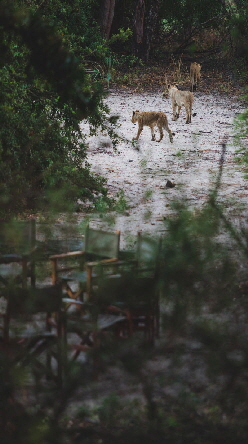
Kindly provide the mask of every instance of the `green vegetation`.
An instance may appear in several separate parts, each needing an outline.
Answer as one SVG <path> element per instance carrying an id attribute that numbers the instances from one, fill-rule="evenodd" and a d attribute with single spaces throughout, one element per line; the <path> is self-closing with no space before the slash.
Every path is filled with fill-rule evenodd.
<path id="1" fill-rule="evenodd" d="M 69 444 L 74 442 L 94 444 L 100 441 L 104 444 L 117 443 L 178 443 L 207 444 L 211 442 L 231 444 L 235 442 L 246 443 L 248 434 L 247 425 L 248 406 L 247 401 L 247 271 L 243 266 L 247 258 L 247 249 L 240 246 L 240 236 L 231 224 L 227 225 L 218 201 L 218 188 L 221 177 L 216 179 L 216 187 L 201 211 L 192 212 L 182 203 L 175 203 L 174 215 L 165 222 L 166 233 L 163 237 L 163 243 L 157 280 L 160 288 L 161 316 L 161 328 L 160 337 L 152 348 L 145 342 L 137 340 L 138 336 L 124 340 L 105 342 L 99 347 L 88 352 L 89 360 L 71 362 L 67 369 L 64 387 L 60 389 L 49 380 L 43 385 L 42 378 L 32 361 L 21 367 L 2 349 L 0 354 L 1 398 L 0 408 L 1 438 L 3 443 L 33 443 Z M 225 233 L 226 243 L 221 243 L 218 237 L 220 232 Z M 95 364 L 97 365 L 98 379 L 94 377 Z M 132 285 L 132 279 L 125 284 Z M 31 391 L 30 380 L 34 386 Z"/>
<path id="2" fill-rule="evenodd" d="M 1 199 L 1 217 L 5 217 L 28 210 L 47 209 L 51 200 L 53 205 L 57 202 L 59 211 L 71 211 L 75 206 L 78 199 L 94 201 L 99 196 L 105 198 L 107 191 L 104 186 L 104 179 L 92 175 L 88 163 L 84 163 L 86 152 L 84 138 L 79 125 L 80 120 L 87 118 L 94 127 L 100 126 L 114 137 L 114 118 L 108 120 L 107 110 L 102 101 L 103 93 L 100 85 L 94 83 L 59 34 L 55 32 L 54 28 L 38 14 L 26 9 L 17 8 L 14 2 L 1 2 L 1 39 L 2 45 L 0 66 L 1 82 L 1 96 L 0 111 L 2 124 L 0 135 L 1 173 L 0 179 Z"/>

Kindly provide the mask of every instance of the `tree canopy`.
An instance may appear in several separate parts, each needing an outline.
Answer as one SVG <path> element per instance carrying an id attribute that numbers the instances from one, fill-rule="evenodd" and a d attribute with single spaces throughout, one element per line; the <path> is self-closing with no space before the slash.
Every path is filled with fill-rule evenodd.
<path id="1" fill-rule="evenodd" d="M 103 125 L 107 120 L 107 111 L 102 102 L 103 92 L 99 85 L 93 82 L 76 56 L 70 49 L 70 43 L 66 44 L 60 32 L 56 32 L 53 24 L 43 18 L 39 7 L 35 12 L 33 4 L 31 9 L 23 6 L 23 2 L 2 2 L 0 6 L 1 57 L 0 62 L 1 93 L 0 110 L 2 124 L 0 134 L 1 175 L 0 180 L 2 216 L 10 211 L 17 212 L 36 207 L 40 198 L 43 208 L 48 200 L 48 196 L 53 190 L 60 193 L 67 205 L 74 204 L 79 199 L 93 199 L 96 194 L 107 195 L 102 180 L 92 174 L 88 165 L 82 166 L 86 156 L 85 146 L 79 123 L 84 118 L 91 119 L 94 124 Z"/>

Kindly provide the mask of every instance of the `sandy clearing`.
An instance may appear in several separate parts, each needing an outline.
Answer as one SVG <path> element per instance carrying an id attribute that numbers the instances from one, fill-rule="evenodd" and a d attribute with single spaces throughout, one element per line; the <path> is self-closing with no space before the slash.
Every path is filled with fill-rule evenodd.
<path id="1" fill-rule="evenodd" d="M 129 206 L 128 210 L 122 215 L 116 214 L 113 226 L 124 234 L 134 234 L 139 230 L 150 232 L 163 232 L 165 228 L 163 221 L 171 212 L 170 204 L 174 199 L 182 198 L 188 202 L 191 208 L 199 208 L 205 203 L 218 171 L 223 141 L 228 142 L 221 188 L 219 196 L 222 201 L 226 201 L 227 212 L 233 215 L 237 223 L 246 218 L 247 214 L 248 190 L 248 182 L 244 178 L 244 168 L 236 163 L 237 156 L 233 138 L 235 117 L 245 109 L 245 105 L 235 97 L 217 94 L 210 95 L 196 91 L 193 111 L 196 115 L 188 126 L 185 122 L 185 112 L 184 108 L 177 122 L 172 121 L 171 100 L 162 97 L 162 91 L 144 94 L 138 94 L 131 91 L 110 91 L 106 101 L 112 113 L 120 115 L 118 134 L 127 139 L 119 144 L 117 154 L 113 151 L 110 140 L 104 135 L 100 133 L 93 137 L 87 137 L 88 149 L 88 160 L 95 172 L 107 178 L 110 195 L 116 196 L 119 191 L 123 190 Z M 145 126 L 137 145 L 138 150 L 132 145 L 132 139 L 137 133 L 137 124 L 132 124 L 131 120 L 132 112 L 137 109 L 141 111 L 161 110 L 167 114 L 170 128 L 175 133 L 174 142 L 170 144 L 167 132 L 160 143 L 151 141 L 150 129 Z M 109 222 L 109 213 L 105 219 L 94 214 L 91 221 L 92 226 L 108 227 Z M 166 188 L 167 179 L 175 183 L 175 188 Z M 89 130 L 87 124 L 82 123 L 82 128 L 87 136 Z M 235 198 L 241 207 L 232 206 Z"/>

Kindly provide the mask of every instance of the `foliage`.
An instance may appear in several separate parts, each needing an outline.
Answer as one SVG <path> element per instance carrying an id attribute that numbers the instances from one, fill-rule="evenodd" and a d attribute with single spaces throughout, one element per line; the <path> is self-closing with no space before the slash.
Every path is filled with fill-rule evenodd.
<path id="1" fill-rule="evenodd" d="M 248 11 L 247 2 L 242 0 L 237 2 L 226 2 L 227 21 L 228 23 L 231 41 L 231 52 L 238 58 L 243 57 L 247 60 L 248 53 L 247 36 L 247 29 L 246 25 L 248 16 Z"/>
<path id="2" fill-rule="evenodd" d="M 237 150 L 238 157 L 237 158 L 237 162 L 244 165 L 245 169 L 245 177 L 248 178 L 248 149 L 247 145 L 248 125 L 248 111 L 247 109 L 237 117 L 235 123 L 235 135 L 236 143 L 239 148 Z M 244 98 L 247 102 L 248 98 L 246 95 Z"/>
<path id="3" fill-rule="evenodd" d="M 223 13 L 223 7 L 220 2 L 213 0 L 203 0 L 196 5 L 194 2 L 177 0 L 177 1 L 172 3 L 165 0 L 162 3 L 163 19 L 168 31 L 172 29 L 179 35 L 185 34 L 201 29 L 201 27 L 215 27 L 219 22 L 220 15 Z"/>
<path id="4" fill-rule="evenodd" d="M 247 2 L 243 1 L 234 2 L 213 0 L 202 0 L 196 3 L 189 0 L 176 0 L 174 3 L 167 0 L 162 0 L 139 2 L 134 3 L 129 0 L 116 2 L 115 11 L 112 27 L 111 35 L 118 34 L 119 30 L 126 29 L 131 29 L 133 33 L 133 38 L 128 40 L 124 45 L 120 42 L 116 45 L 112 45 L 111 49 L 119 56 L 137 56 L 135 41 L 135 33 L 136 9 L 139 4 L 145 4 L 145 9 L 144 18 L 141 18 L 143 30 L 143 35 L 141 44 L 144 48 L 145 53 L 150 53 L 151 60 L 155 62 L 157 58 L 154 54 L 164 55 L 161 50 L 180 52 L 188 51 L 193 54 L 197 51 L 201 49 L 197 40 L 206 40 L 206 47 L 212 51 L 211 34 L 215 33 L 219 37 L 216 40 L 216 50 L 221 50 L 233 57 L 245 57 L 247 61 L 247 33 L 245 25 L 247 21 Z M 153 21 L 152 39 L 150 42 L 148 34 L 150 29 L 150 24 L 151 16 Z M 158 23 L 154 22 L 155 18 L 154 11 L 156 8 L 159 12 L 158 17 Z M 143 57 L 141 59 L 145 62 L 147 58 Z M 152 51 L 148 48 L 152 44 Z M 208 37 L 208 30 L 211 35 Z"/>
<path id="5" fill-rule="evenodd" d="M 160 336 L 152 347 L 137 336 L 119 341 L 104 335 L 100 346 L 88 352 L 88 359 L 76 362 L 68 362 L 63 388 L 56 386 L 34 368 L 32 360 L 26 360 L 27 365 L 20 367 L 2 347 L 0 355 L 1 407 L 2 421 L 0 431 L 6 444 L 38 443 L 69 444 L 76 441 L 81 443 L 94 444 L 100 440 L 103 444 L 118 443 L 162 443 L 165 439 L 169 443 L 195 443 L 224 442 L 228 444 L 248 442 L 247 415 L 248 411 L 247 396 L 248 387 L 247 382 L 247 269 L 244 265 L 247 261 L 247 233 L 244 229 L 239 233 L 228 219 L 218 201 L 218 196 L 226 147 L 223 143 L 222 157 L 216 183 L 203 208 L 196 211 L 189 210 L 185 202 L 175 202 L 173 215 L 165 221 L 165 233 L 162 239 L 158 273 L 156 279 L 160 294 L 161 316 Z M 134 289 L 135 275 L 123 282 L 123 291 L 128 298 L 135 299 Z M 27 382 L 30 390 L 30 379 L 33 385 L 32 394 L 24 404 Z M 220 241 L 219 234 L 225 235 L 225 243 Z M 97 368 L 98 380 L 94 380 L 94 372 Z M 98 306 L 104 303 L 101 297 Z M 91 403 L 87 402 L 91 392 Z"/>
<path id="6" fill-rule="evenodd" d="M 7 427 L 2 427 L 6 444 L 33 443 L 59 443 L 84 442 L 92 444 L 100 440 L 104 443 L 160 443 L 166 439 L 168 443 L 193 443 L 224 442 L 230 444 L 237 442 L 245 443 L 247 439 L 247 337 L 246 329 L 247 319 L 247 287 L 241 287 L 238 254 L 241 263 L 247 258 L 229 232 L 225 230 L 226 242 L 224 246 L 218 239 L 220 229 L 223 233 L 223 213 L 218 211 L 217 187 L 210 195 L 205 207 L 197 212 L 190 211 L 184 203 L 175 203 L 174 215 L 165 222 L 166 233 L 163 238 L 158 281 L 161 293 L 161 329 L 160 338 L 153 349 L 139 341 L 104 342 L 101 347 L 89 354 L 92 360 L 72 363 L 68 366 L 65 386 L 60 389 L 47 380 L 43 386 L 42 378 L 37 379 L 34 392 L 26 408 L 20 401 L 25 390 L 27 380 L 33 372 L 32 361 L 25 368 L 21 368 L 1 351 L 1 405 Z M 103 375 L 114 367 L 118 385 L 113 382 L 108 386 L 109 377 Z M 92 379 L 92 364 L 97 357 L 99 381 Z M 132 398 L 121 396 L 120 384 L 126 395 L 132 387 Z M 93 402 L 87 403 L 90 386 Z M 247 280 L 247 270 L 241 278 Z M 75 400 L 74 413 L 72 407 Z"/>
<path id="7" fill-rule="evenodd" d="M 208 301 L 215 299 L 215 290 L 214 286 L 217 285 L 218 299 L 221 300 L 221 294 L 220 289 L 222 277 L 225 276 L 225 280 L 230 277 L 229 289 L 232 293 L 232 278 L 231 265 L 222 244 L 215 241 L 215 237 L 218 233 L 219 226 L 218 219 L 214 215 L 214 211 L 207 205 L 200 214 L 195 216 L 186 208 L 181 204 L 176 208 L 177 214 L 175 219 L 170 219 L 168 223 L 168 231 L 171 235 L 165 240 L 164 257 L 164 261 L 167 265 L 165 268 L 163 277 L 165 286 L 165 293 L 175 307 L 173 309 L 177 315 L 181 314 L 187 318 L 187 313 L 194 309 L 197 310 L 202 303 L 201 295 L 203 294 L 206 301 L 206 285 L 208 289 Z M 179 324 L 183 328 L 184 324 L 183 319 L 179 319 Z M 224 290 L 225 298 L 228 299 L 226 290 Z"/>
<path id="8" fill-rule="evenodd" d="M 106 196 L 107 191 L 104 187 L 104 180 L 91 174 L 88 163 L 84 163 L 86 157 L 86 149 L 79 123 L 83 118 L 89 118 L 91 125 L 103 127 L 114 139 L 115 135 L 114 129 L 115 123 L 114 119 L 108 121 L 108 110 L 102 103 L 103 93 L 98 84 L 92 82 L 73 54 L 68 49 L 59 35 L 54 32 L 54 28 L 40 18 L 39 13 L 31 14 L 29 10 L 16 8 L 14 3 L 10 2 L 1 3 L 1 35 L 2 47 L 0 64 L 1 78 L 1 95 L 0 112 L 3 125 L 0 133 L 1 177 L 0 183 L 1 193 L 1 218 L 10 212 L 17 213 L 27 208 L 47 207 L 49 197 L 53 191 L 61 196 L 59 209 L 68 209 L 70 204 L 74 206 L 78 199 L 93 199 L 98 195 Z"/>

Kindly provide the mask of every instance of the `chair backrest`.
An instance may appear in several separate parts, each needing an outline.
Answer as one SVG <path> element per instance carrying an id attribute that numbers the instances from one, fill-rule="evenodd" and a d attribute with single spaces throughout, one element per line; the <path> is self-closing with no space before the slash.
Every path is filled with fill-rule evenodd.
<path id="1" fill-rule="evenodd" d="M 106 258 L 118 258 L 119 254 L 120 238 L 120 231 L 113 232 L 109 232 L 98 229 L 94 229 L 87 226 L 85 232 L 85 244 L 84 249 L 86 253 Z"/>
<path id="2" fill-rule="evenodd" d="M 26 221 L 20 221 L 0 222 L 0 264 L 6 264 L 11 267 L 16 263 L 21 265 L 21 270 L 16 274 L 21 278 L 23 287 L 27 287 L 27 278 L 30 278 L 31 285 L 35 287 L 35 262 L 34 253 L 36 242 L 36 222 L 34 218 Z M 12 268 L 10 268 L 7 273 L 10 277 L 12 274 Z M 0 274 L 4 271 L 0 270 Z"/>
<path id="3" fill-rule="evenodd" d="M 61 283 L 54 285 L 47 285 L 40 288 L 33 288 L 25 289 L 16 287 L 12 288 L 6 290 L 7 298 L 7 310 L 13 315 L 27 315 L 40 313 L 57 312 L 61 309 L 62 301 L 62 287 Z"/>
<path id="4" fill-rule="evenodd" d="M 143 232 L 138 232 L 137 243 L 136 257 L 138 265 L 138 266 L 153 267 L 155 268 L 158 264 L 161 245 L 161 239 L 157 239 L 155 238 L 142 233 Z"/>
<path id="5" fill-rule="evenodd" d="M 29 254 L 35 246 L 36 238 L 36 223 L 35 219 L 32 219 L 24 221 L 20 221 L 0 222 L 0 254 Z"/>
<path id="6" fill-rule="evenodd" d="M 84 251 L 84 236 L 79 232 L 79 228 L 73 224 L 63 223 L 65 224 L 52 224 L 45 222 L 38 222 L 37 227 L 36 246 L 37 256 L 40 260 L 47 261 L 51 255 L 61 254 L 70 252 L 75 251 Z"/>

